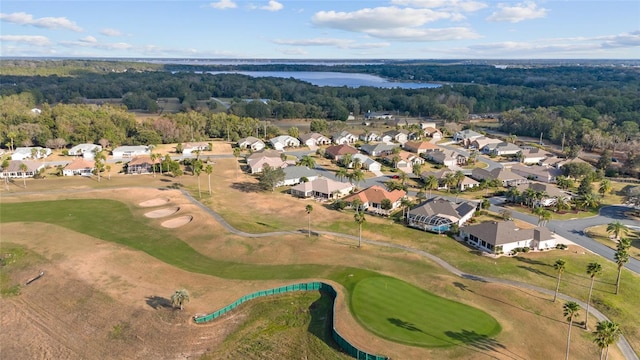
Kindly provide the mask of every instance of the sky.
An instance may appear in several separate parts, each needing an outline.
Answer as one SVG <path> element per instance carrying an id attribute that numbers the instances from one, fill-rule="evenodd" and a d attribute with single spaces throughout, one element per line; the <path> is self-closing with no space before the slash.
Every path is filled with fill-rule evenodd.
<path id="1" fill-rule="evenodd" d="M 640 59 L 640 0 L 561 0 L 531 1 L 447 0 L 340 0 L 328 1 L 306 0 L 254 0 L 178 1 L 164 0 L 102 1 L 84 0 L 52 1 L 3 0 L 0 9 L 0 55 L 6 57 L 186 58 L 223 59 Z"/>

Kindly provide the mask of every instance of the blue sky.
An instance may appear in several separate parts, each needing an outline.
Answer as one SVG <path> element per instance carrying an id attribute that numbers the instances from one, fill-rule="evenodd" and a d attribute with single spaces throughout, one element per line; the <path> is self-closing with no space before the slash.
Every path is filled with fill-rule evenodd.
<path id="1" fill-rule="evenodd" d="M 640 59 L 640 0 L 591 1 L 546 0 L 542 1 L 423 0 L 348 1 L 282 0 L 154 1 L 150 0 L 116 1 L 53 1 L 3 0 L 0 9 L 0 48 L 2 56 L 197 58 L 290 59 Z"/>

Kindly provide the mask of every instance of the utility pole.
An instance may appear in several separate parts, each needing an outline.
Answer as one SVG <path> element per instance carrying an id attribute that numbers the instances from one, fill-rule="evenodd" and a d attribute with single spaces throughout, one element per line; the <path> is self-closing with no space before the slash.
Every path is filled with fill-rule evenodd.
<path id="1" fill-rule="evenodd" d="M 543 132 L 541 132 L 540 137 L 540 139 L 539 144 L 542 145 Z"/>
<path id="2" fill-rule="evenodd" d="M 562 140 L 562 146 L 561 151 L 564 153 L 565 136 L 565 135 L 564 131 L 563 133 Z"/>

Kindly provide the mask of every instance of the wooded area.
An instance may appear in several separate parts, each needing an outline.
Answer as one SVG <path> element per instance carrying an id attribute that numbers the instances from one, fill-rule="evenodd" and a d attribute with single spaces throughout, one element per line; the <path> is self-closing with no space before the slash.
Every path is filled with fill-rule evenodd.
<path id="1" fill-rule="evenodd" d="M 149 64 L 137 62 L 2 60 L 0 139 L 1 146 L 71 144 L 83 142 L 106 143 L 113 145 L 166 143 L 215 138 L 235 139 L 255 134 L 261 120 L 294 118 L 344 120 L 351 114 L 362 115 L 369 111 L 388 111 L 399 115 L 455 122 L 467 121 L 469 114 L 492 114 L 499 117 L 502 131 L 520 136 L 543 136 L 552 142 L 570 147 L 576 144 L 588 150 L 620 150 L 629 153 L 631 162 L 637 153 L 640 133 L 640 69 L 636 67 L 612 66 L 521 66 L 502 68 L 486 65 L 444 65 L 401 63 L 378 65 L 284 65 L 201 66 Z M 393 80 L 439 82 L 443 87 L 418 89 L 388 89 L 368 87 L 320 87 L 292 79 L 276 78 L 256 78 L 235 74 L 207 74 L 202 71 L 231 70 L 288 71 L 335 71 L 373 74 Z M 158 98 L 178 98 L 180 113 L 162 115 L 159 119 L 137 123 L 129 110 L 158 111 Z M 87 105 L 115 98 L 123 105 Z M 211 98 L 231 99 L 228 110 Z M 276 135 L 279 129 L 269 126 L 267 134 Z M 29 111 L 35 106 L 43 111 L 37 116 Z"/>

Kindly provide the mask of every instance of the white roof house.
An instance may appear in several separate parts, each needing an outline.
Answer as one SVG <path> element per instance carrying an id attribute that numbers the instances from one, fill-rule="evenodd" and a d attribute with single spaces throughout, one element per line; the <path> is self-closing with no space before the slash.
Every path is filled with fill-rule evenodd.
<path id="1" fill-rule="evenodd" d="M 17 147 L 11 156 L 11 160 L 15 160 L 36 159 L 45 158 L 51 154 L 51 149 L 47 148 L 37 147 Z"/>
<path id="2" fill-rule="evenodd" d="M 211 147 L 209 143 L 205 142 L 197 142 L 195 143 L 187 143 L 183 145 L 183 149 L 182 154 L 185 155 L 190 155 L 194 153 L 196 151 L 207 151 L 211 150 L 210 147 Z"/>
<path id="3" fill-rule="evenodd" d="M 381 164 L 378 162 L 367 156 L 359 153 L 352 156 L 352 160 L 358 159 L 362 165 L 362 168 L 370 171 L 375 172 L 381 171 Z M 353 168 L 353 160 L 351 164 L 349 164 L 349 168 Z"/>
<path id="4" fill-rule="evenodd" d="M 13 178 L 34 177 L 39 171 L 45 167 L 43 163 L 35 161 L 24 160 L 11 160 L 6 168 L 2 168 L 0 174 L 0 178 Z M 23 163 L 26 167 L 26 170 L 24 171 L 20 168 Z"/>
<path id="5" fill-rule="evenodd" d="M 95 168 L 95 162 L 91 160 L 87 160 L 83 158 L 77 158 L 63 168 L 63 176 L 72 176 L 76 175 L 85 176 L 91 176 Z"/>
<path id="6" fill-rule="evenodd" d="M 83 143 L 85 144 L 79 144 L 75 146 L 68 150 L 68 155 L 73 156 L 81 156 L 88 159 L 92 159 L 95 157 L 95 153 L 102 151 L 102 146 L 95 144 Z"/>
<path id="7" fill-rule="evenodd" d="M 332 135 L 332 139 L 334 144 L 338 144 L 339 145 L 344 144 L 355 143 L 358 139 L 356 136 L 351 133 L 347 131 L 342 131 L 342 132 Z"/>
<path id="8" fill-rule="evenodd" d="M 315 146 L 323 145 L 327 145 L 331 144 L 331 139 L 319 133 L 313 132 L 315 133 L 309 133 L 301 135 L 299 138 L 302 144 L 312 147 Z"/>
<path id="9" fill-rule="evenodd" d="M 327 178 L 320 177 L 314 180 L 296 185 L 290 189 L 292 195 L 304 198 L 314 197 L 315 198 L 327 199 L 340 198 L 349 194 L 352 189 L 353 191 L 353 184 L 341 182 Z"/>
<path id="10" fill-rule="evenodd" d="M 265 144 L 262 140 L 255 137 L 250 136 L 245 138 L 238 140 L 237 144 L 239 148 L 248 148 L 254 151 L 259 151 L 265 148 Z"/>
<path id="11" fill-rule="evenodd" d="M 527 247 L 531 249 L 538 250 L 550 249 L 555 248 L 556 244 L 555 236 L 545 227 L 537 227 L 533 229 L 522 229 L 517 227 L 513 221 L 492 221 L 468 226 L 460 228 L 460 237 L 468 243 L 486 252 L 497 254 L 509 254 L 513 249 Z"/>
<path id="12" fill-rule="evenodd" d="M 116 148 L 112 150 L 112 154 L 113 158 L 119 159 L 128 158 L 132 158 L 138 156 L 146 155 L 150 155 L 151 152 L 149 146 L 122 146 Z"/>
<path id="13" fill-rule="evenodd" d="M 291 136 L 287 135 L 282 135 L 274 138 L 270 139 L 271 144 L 275 150 L 284 150 L 284 148 L 289 147 L 296 147 L 300 146 L 300 141 L 297 139 Z"/>
<path id="14" fill-rule="evenodd" d="M 277 187 L 281 186 L 294 185 L 302 182 L 304 178 L 308 181 L 312 181 L 318 178 L 319 176 L 317 172 L 305 166 L 288 166 L 283 169 L 285 174 L 284 180 L 276 185 Z"/>

